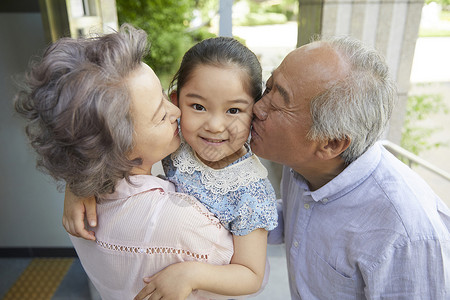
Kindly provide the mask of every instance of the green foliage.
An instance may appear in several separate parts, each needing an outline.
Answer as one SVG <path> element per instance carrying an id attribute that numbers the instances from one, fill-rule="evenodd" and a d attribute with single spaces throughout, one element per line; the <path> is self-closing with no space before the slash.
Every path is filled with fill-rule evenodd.
<path id="1" fill-rule="evenodd" d="M 246 26 L 264 25 L 277 24 L 281 24 L 285 23 L 290 20 L 295 20 L 295 16 L 297 12 L 298 8 L 298 0 L 265 1 L 255 0 L 242 0 L 240 1 L 245 2 L 248 7 L 249 11 L 243 18 L 235 19 L 233 21 L 235 25 Z"/>
<path id="2" fill-rule="evenodd" d="M 445 29 L 427 28 L 420 28 L 419 31 L 419 37 L 450 37 L 450 31 L 449 29 Z"/>
<path id="3" fill-rule="evenodd" d="M 136 27 L 140 28 L 147 32 L 149 41 L 151 48 L 150 55 L 145 58 L 145 62 L 154 69 L 155 73 L 160 77 L 164 84 L 167 84 L 170 79 L 175 73 L 184 53 L 193 43 L 190 35 L 185 32 L 191 19 L 194 5 L 194 1 L 188 0 L 139 0 L 134 1 L 122 0 L 116 0 L 119 22 L 120 24 L 129 23 Z"/>
<path id="4" fill-rule="evenodd" d="M 429 137 L 434 133 L 443 129 L 441 128 L 432 128 L 426 127 L 419 123 L 422 121 L 433 116 L 433 114 L 440 112 L 448 113 L 449 109 L 443 101 L 440 95 L 430 94 L 425 94 L 423 95 L 416 95 L 408 97 L 406 116 L 402 132 L 401 146 L 411 152 L 417 155 L 426 150 L 439 147 L 445 145 L 445 142 L 439 142 L 433 143 L 429 141 Z"/>
<path id="5" fill-rule="evenodd" d="M 221 0 L 195 0 L 196 6 L 196 8 L 200 13 L 202 20 L 206 20 L 211 19 L 214 15 L 218 13 L 219 5 L 219 1 Z"/>
<path id="6" fill-rule="evenodd" d="M 450 0 L 425 0 L 425 3 L 428 4 L 432 2 L 436 2 L 436 3 L 441 5 L 443 8 L 446 7 L 450 6 Z"/>
<path id="7" fill-rule="evenodd" d="M 205 39 L 216 37 L 216 35 L 212 33 L 205 27 L 201 27 L 201 28 L 194 30 L 189 33 L 194 43 L 197 43 Z"/>
<path id="8" fill-rule="evenodd" d="M 450 21 L 450 11 L 444 10 L 441 11 L 440 19 L 443 21 Z"/>
<path id="9" fill-rule="evenodd" d="M 282 24 L 288 22 L 287 18 L 284 14 L 276 13 L 265 13 L 261 14 L 257 13 L 250 13 L 246 15 L 245 19 L 235 21 L 236 25 L 247 26 L 265 25 L 276 24 Z"/>
<path id="10" fill-rule="evenodd" d="M 284 0 L 270 6 L 266 8 L 266 12 L 272 13 L 276 13 L 285 15 L 288 20 L 294 20 L 298 6 L 299 5 L 298 0 Z"/>

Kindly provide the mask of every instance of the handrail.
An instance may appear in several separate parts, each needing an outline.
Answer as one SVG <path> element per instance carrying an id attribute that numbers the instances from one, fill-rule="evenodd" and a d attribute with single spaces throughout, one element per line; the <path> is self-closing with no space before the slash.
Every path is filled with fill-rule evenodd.
<path id="1" fill-rule="evenodd" d="M 395 155 L 399 155 L 407 159 L 410 167 L 412 162 L 417 164 L 425 168 L 447 180 L 450 181 L 450 173 L 447 172 L 439 168 L 425 160 L 403 148 L 400 146 L 387 140 L 382 140 L 381 142 L 384 147 L 389 151 Z"/>

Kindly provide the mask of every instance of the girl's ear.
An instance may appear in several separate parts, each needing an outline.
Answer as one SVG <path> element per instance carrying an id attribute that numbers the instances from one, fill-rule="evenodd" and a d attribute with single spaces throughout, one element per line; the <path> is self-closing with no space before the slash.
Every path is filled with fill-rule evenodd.
<path id="1" fill-rule="evenodd" d="M 178 99 L 176 90 L 174 91 L 172 91 L 169 96 L 172 103 L 178 107 L 179 107 Z"/>

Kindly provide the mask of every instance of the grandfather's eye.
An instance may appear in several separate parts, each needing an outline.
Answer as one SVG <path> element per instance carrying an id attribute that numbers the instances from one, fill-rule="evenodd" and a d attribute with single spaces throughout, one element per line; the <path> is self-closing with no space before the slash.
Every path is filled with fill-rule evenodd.
<path id="1" fill-rule="evenodd" d="M 192 106 L 194 110 L 200 111 L 204 111 L 206 110 L 202 105 L 198 104 L 193 104 Z"/>
<path id="2" fill-rule="evenodd" d="M 264 95 L 268 94 L 271 90 L 272 89 L 268 86 L 267 85 L 263 93 L 263 95 Z"/>

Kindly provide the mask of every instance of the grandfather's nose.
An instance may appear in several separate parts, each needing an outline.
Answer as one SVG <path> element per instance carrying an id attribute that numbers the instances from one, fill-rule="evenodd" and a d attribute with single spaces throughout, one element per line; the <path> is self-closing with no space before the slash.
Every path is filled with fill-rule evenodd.
<path id="1" fill-rule="evenodd" d="M 267 117 L 267 106 L 266 106 L 264 97 L 254 104 L 253 109 L 253 113 L 256 118 L 260 120 L 265 120 Z"/>

